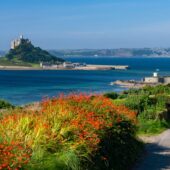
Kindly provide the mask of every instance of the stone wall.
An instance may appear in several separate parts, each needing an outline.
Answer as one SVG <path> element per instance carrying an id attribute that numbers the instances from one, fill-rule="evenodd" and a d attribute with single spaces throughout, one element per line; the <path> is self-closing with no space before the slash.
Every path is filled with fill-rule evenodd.
<path id="1" fill-rule="evenodd" d="M 166 84 L 170 84 L 170 77 L 164 77 L 164 83 Z"/>
<path id="2" fill-rule="evenodd" d="M 159 77 L 145 77 L 144 80 L 145 83 L 159 83 Z"/>

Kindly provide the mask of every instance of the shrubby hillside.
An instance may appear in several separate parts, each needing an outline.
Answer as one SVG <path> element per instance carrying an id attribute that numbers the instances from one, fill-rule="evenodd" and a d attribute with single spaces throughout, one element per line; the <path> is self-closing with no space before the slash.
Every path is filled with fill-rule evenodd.
<path id="1" fill-rule="evenodd" d="M 170 85 L 159 85 L 154 87 L 148 86 L 147 86 L 141 89 L 133 89 L 126 91 L 125 90 L 122 94 L 112 93 L 105 94 L 106 97 L 111 98 L 112 98 L 114 103 L 117 105 L 124 105 L 130 109 L 136 111 L 137 113 L 138 125 L 138 133 L 147 134 L 152 134 L 159 133 L 166 129 L 170 127 L 170 111 L 167 107 L 167 105 L 170 105 Z"/>
<path id="2" fill-rule="evenodd" d="M 22 43 L 14 49 L 10 49 L 10 51 L 5 55 L 5 59 L 10 60 L 8 61 L 19 62 L 32 63 L 39 64 L 41 62 L 45 62 L 54 63 L 63 62 L 64 60 L 60 58 L 56 57 L 52 55 L 48 52 L 38 47 L 34 47 L 31 43 L 30 41 L 29 43 L 24 39 L 22 39 Z"/>

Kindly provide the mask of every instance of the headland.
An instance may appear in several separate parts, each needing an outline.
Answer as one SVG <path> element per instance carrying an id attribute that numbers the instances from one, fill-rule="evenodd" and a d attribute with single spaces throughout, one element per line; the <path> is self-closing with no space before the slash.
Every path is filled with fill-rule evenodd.
<path id="1" fill-rule="evenodd" d="M 149 77 L 144 77 L 141 81 L 131 80 L 118 80 L 114 82 L 111 82 L 110 85 L 116 85 L 127 88 L 142 88 L 146 86 L 155 86 L 163 84 L 164 85 L 170 84 L 170 76 L 159 76 L 157 72 L 155 72 L 154 71 L 153 76 Z"/>

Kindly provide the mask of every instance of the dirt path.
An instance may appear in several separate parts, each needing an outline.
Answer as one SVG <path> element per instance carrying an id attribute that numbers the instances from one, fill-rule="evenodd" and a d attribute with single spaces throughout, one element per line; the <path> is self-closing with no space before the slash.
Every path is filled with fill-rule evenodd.
<path id="1" fill-rule="evenodd" d="M 170 130 L 167 130 L 158 136 L 150 137 L 144 137 L 142 138 L 145 143 L 147 143 L 146 147 L 146 151 L 144 156 L 138 163 L 135 169 L 133 170 L 170 170 Z"/>

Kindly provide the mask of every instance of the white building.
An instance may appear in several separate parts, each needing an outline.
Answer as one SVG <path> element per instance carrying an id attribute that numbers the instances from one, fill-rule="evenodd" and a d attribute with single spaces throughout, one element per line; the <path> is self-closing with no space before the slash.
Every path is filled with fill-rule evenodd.
<path id="1" fill-rule="evenodd" d="M 75 68 L 74 64 L 70 62 L 64 62 L 63 65 L 64 68 L 69 68 L 67 69 Z"/>
<path id="2" fill-rule="evenodd" d="M 170 76 L 159 76 L 157 72 L 155 72 L 155 74 L 154 72 L 152 77 L 145 77 L 143 80 L 144 83 L 151 83 L 156 84 L 160 83 L 165 84 L 170 84 Z"/>

